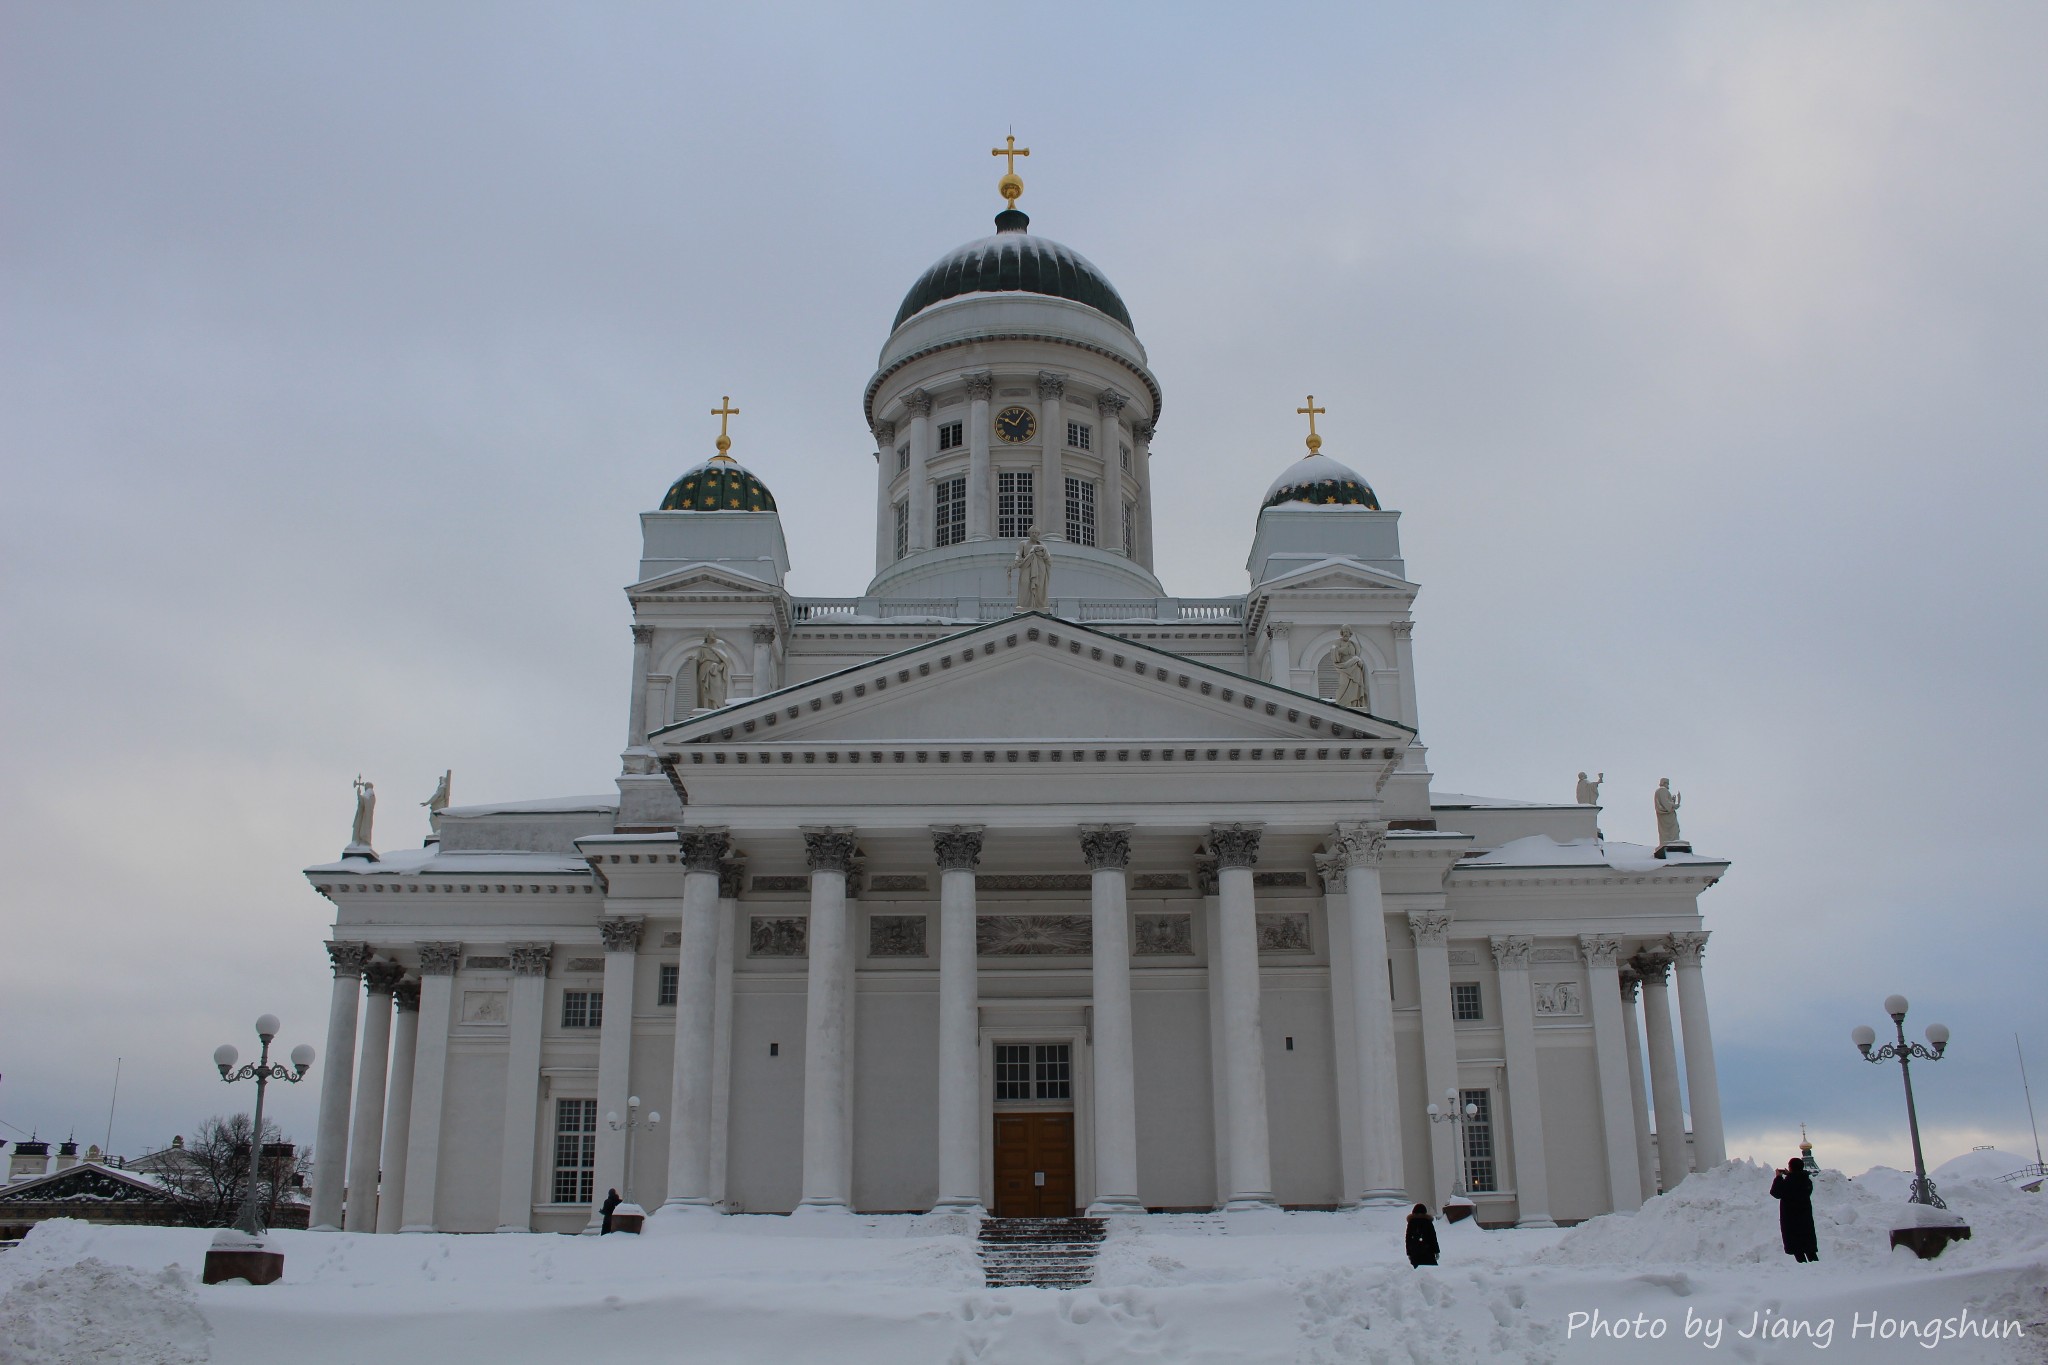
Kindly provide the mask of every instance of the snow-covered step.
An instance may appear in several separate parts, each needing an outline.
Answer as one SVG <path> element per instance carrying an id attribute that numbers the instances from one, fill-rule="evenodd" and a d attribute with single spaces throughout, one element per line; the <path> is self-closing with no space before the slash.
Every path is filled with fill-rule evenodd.
<path id="1" fill-rule="evenodd" d="M 983 1220 L 978 1238 L 987 1287 L 1040 1287 L 1064 1289 L 1087 1286 L 1092 1280 L 1094 1259 L 1107 1230 L 1102 1219 L 1091 1218 L 990 1218 Z"/>

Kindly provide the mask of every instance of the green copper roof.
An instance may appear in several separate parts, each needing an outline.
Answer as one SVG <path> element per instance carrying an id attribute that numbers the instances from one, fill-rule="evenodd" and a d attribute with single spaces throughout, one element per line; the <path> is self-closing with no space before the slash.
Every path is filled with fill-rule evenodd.
<path id="1" fill-rule="evenodd" d="M 1062 244 L 1027 234 L 1028 216 L 1013 208 L 997 215 L 998 234 L 959 247 L 924 272 L 905 297 L 894 324 L 898 325 L 933 304 L 964 295 L 991 292 L 1027 292 L 1072 300 L 1096 309 L 1129 329 L 1135 330 L 1126 306 L 1108 280 L 1093 264 Z"/>
<path id="2" fill-rule="evenodd" d="M 721 455 L 685 473 L 671 486 L 661 504 L 663 511 L 776 511 L 773 495 L 752 472 L 729 458 Z"/>
<path id="3" fill-rule="evenodd" d="M 1373 510 L 1382 510 L 1372 489 L 1355 471 L 1329 457 L 1313 453 L 1290 466 L 1270 486 L 1261 505 L 1262 509 L 1290 503 L 1361 506 Z"/>

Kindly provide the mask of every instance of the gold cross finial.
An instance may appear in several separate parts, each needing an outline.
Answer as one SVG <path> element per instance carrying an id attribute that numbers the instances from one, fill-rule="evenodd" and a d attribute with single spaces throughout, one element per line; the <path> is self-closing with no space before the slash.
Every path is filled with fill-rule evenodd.
<path id="1" fill-rule="evenodd" d="M 1014 133 L 1006 137 L 1006 147 L 991 149 L 991 156 L 1007 157 L 1007 170 L 999 182 L 999 192 L 1005 200 L 1007 208 L 1014 208 L 1017 199 L 1021 196 L 1024 187 L 1022 179 L 1015 172 L 1015 159 L 1020 156 L 1027 157 L 1031 154 L 1029 148 L 1016 148 Z"/>
<path id="2" fill-rule="evenodd" d="M 716 443 L 718 454 L 715 458 L 730 459 L 728 452 L 732 443 L 727 430 L 727 426 L 730 416 L 739 415 L 740 410 L 730 405 L 730 395 L 724 395 L 721 401 L 721 408 L 711 410 L 711 415 L 721 416 L 721 431 Z"/>
<path id="3" fill-rule="evenodd" d="M 1327 409 L 1315 405 L 1313 395 L 1307 397 L 1307 407 L 1297 408 L 1297 413 L 1307 415 L 1309 420 L 1309 433 L 1306 443 L 1311 453 L 1319 453 L 1322 441 L 1315 428 L 1315 417 L 1319 414 L 1326 414 Z"/>

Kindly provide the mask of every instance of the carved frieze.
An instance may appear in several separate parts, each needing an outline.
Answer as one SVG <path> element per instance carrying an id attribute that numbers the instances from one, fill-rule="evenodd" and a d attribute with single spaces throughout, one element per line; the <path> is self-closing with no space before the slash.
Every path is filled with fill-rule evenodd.
<path id="1" fill-rule="evenodd" d="M 887 915 L 877 914 L 869 919 L 869 957 L 922 958 L 928 957 L 927 938 L 927 917 L 922 915 Z"/>
<path id="2" fill-rule="evenodd" d="M 874 893 L 923 892 L 929 890 L 927 878 L 921 874 L 875 874 L 869 880 L 869 890 Z"/>
<path id="3" fill-rule="evenodd" d="M 1449 949 L 1446 956 L 1449 964 L 1456 966 L 1479 966 L 1479 959 L 1475 949 Z"/>
<path id="4" fill-rule="evenodd" d="M 977 953 L 982 956 L 1085 956 L 1092 950 L 1092 923 L 1087 915 L 983 915 L 976 918 Z"/>
<path id="5" fill-rule="evenodd" d="M 509 956 L 497 955 L 470 955 L 464 964 L 467 970 L 492 970 L 503 971 L 511 969 L 512 960 Z"/>
<path id="6" fill-rule="evenodd" d="M 1533 949 L 1530 960 L 1536 963 L 1576 963 L 1579 959 L 1579 951 L 1573 948 L 1560 946 L 1546 946 Z"/>
<path id="7" fill-rule="evenodd" d="M 759 958 L 794 958 L 807 956 L 808 919 L 803 916 L 750 916 L 748 956 Z"/>
<path id="8" fill-rule="evenodd" d="M 569 973 L 578 973 L 585 974 L 603 972 L 605 964 L 602 957 L 584 957 L 568 959 L 564 970 Z"/>
<path id="9" fill-rule="evenodd" d="M 507 992 L 500 990 L 464 990 L 462 997 L 461 1019 L 463 1023 L 493 1025 L 505 1023 L 507 1018 Z"/>
<path id="10" fill-rule="evenodd" d="M 1313 949 L 1310 938 L 1309 916 L 1307 912 L 1291 912 L 1260 912 L 1256 914 L 1259 951 L 1263 953 L 1311 953 Z"/>
<path id="11" fill-rule="evenodd" d="M 1301 871 L 1270 871 L 1254 873 L 1254 886 L 1261 888 L 1306 888 L 1308 884 L 1308 874 Z"/>
<path id="12" fill-rule="evenodd" d="M 1535 1015 L 1543 1017 L 1577 1016 L 1582 1014 L 1581 986 L 1577 981 L 1534 982 L 1532 990 Z"/>
<path id="13" fill-rule="evenodd" d="M 1092 878 L 1086 874 L 982 874 L 977 879 L 977 888 L 982 891 L 1086 891 L 1092 888 Z"/>
<path id="14" fill-rule="evenodd" d="M 1133 879 L 1133 889 L 1142 891 L 1159 890 L 1191 890 L 1191 878 L 1185 873 L 1141 873 Z"/>
<path id="15" fill-rule="evenodd" d="M 807 876 L 785 875 L 757 875 L 751 878 L 751 888 L 754 893 L 802 892 L 808 890 L 811 881 Z"/>
<path id="16" fill-rule="evenodd" d="M 1135 916 L 1134 953 L 1138 956 L 1191 956 L 1194 951 L 1192 940 L 1192 915 L 1184 913 L 1140 914 Z"/>

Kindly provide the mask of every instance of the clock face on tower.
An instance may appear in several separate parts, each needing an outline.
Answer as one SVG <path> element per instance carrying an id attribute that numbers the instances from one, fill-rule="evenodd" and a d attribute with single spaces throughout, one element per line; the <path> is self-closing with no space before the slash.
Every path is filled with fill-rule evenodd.
<path id="1" fill-rule="evenodd" d="M 1023 406 L 1010 406 L 999 412 L 994 419 L 994 433 L 1006 443 L 1018 444 L 1031 440 L 1036 431 L 1037 422 L 1033 413 Z"/>

